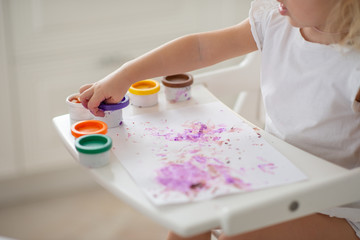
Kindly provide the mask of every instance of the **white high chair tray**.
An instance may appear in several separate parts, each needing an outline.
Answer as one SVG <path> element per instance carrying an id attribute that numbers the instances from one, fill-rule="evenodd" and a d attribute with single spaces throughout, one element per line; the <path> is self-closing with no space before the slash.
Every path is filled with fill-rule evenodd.
<path id="1" fill-rule="evenodd" d="M 348 170 L 337 166 L 303 151 L 280 140 L 260 129 L 261 135 L 274 147 L 309 177 L 306 181 L 244 193 L 223 196 L 214 199 L 191 203 L 159 206 L 152 204 L 140 189 L 113 153 L 110 154 L 110 164 L 101 168 L 88 170 L 99 184 L 139 211 L 165 227 L 183 236 L 191 236 L 220 226 L 226 234 L 231 235 L 256 229 L 309 214 L 327 208 L 353 202 L 360 199 L 360 194 L 357 184 L 360 180 L 360 169 Z M 203 85 L 199 84 L 192 87 L 192 100 L 173 104 L 166 102 L 163 90 L 159 94 L 159 104 L 153 107 L 145 108 L 127 107 L 124 111 L 124 116 L 152 113 L 189 106 L 218 101 Z M 69 114 L 53 118 L 54 124 L 65 146 L 75 159 L 79 158 L 74 146 L 74 138 L 70 132 L 70 125 Z"/>

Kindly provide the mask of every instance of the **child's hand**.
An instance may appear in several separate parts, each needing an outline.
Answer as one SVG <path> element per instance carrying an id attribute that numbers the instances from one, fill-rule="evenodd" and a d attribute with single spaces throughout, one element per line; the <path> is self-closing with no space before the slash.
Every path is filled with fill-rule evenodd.
<path id="1" fill-rule="evenodd" d="M 103 79 L 95 83 L 85 85 L 80 88 L 80 100 L 84 107 L 88 109 L 96 116 L 104 117 L 104 112 L 97 107 L 103 102 L 110 103 L 117 103 L 121 101 L 126 93 L 131 84 L 123 80 L 118 76 L 114 72 Z"/>

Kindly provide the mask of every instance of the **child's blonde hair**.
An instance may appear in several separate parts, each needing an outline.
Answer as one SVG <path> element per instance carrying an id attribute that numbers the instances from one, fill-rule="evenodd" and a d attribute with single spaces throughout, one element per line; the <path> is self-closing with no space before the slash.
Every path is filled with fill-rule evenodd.
<path id="1" fill-rule="evenodd" d="M 360 0 L 337 0 L 335 5 L 329 17 L 331 18 L 330 23 L 330 29 L 336 29 L 336 32 L 343 33 L 341 38 L 339 44 L 352 47 L 356 49 L 360 50 Z"/>

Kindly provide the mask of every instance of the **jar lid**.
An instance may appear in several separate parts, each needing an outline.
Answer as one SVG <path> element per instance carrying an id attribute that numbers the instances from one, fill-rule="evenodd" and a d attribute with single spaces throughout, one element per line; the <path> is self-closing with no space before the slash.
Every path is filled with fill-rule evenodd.
<path id="1" fill-rule="evenodd" d="M 165 76 L 162 80 L 163 85 L 168 87 L 175 88 L 180 88 L 189 86 L 193 84 L 193 79 L 192 75 L 185 73 L 183 74 L 179 74 L 167 76 Z"/>
<path id="2" fill-rule="evenodd" d="M 81 121 L 76 123 L 72 125 L 71 130 L 72 135 L 76 138 L 86 135 L 93 134 L 106 134 L 108 129 L 107 124 L 101 121 L 97 120 L 84 120 L 86 121 Z"/>
<path id="3" fill-rule="evenodd" d="M 93 135 L 87 135 L 79 137 L 75 142 L 75 147 L 78 152 L 88 154 L 96 154 L 105 152 L 111 149 L 112 145 L 112 141 L 111 138 L 105 135 L 95 134 L 91 134 Z"/>
<path id="4" fill-rule="evenodd" d="M 129 87 L 129 92 L 135 95 L 148 95 L 153 94 L 159 92 L 160 88 L 160 84 L 156 81 L 151 79 L 146 79 L 148 80 L 143 80 L 135 83 L 131 85 L 130 89 Z"/>
<path id="5" fill-rule="evenodd" d="M 113 111 L 125 108 L 126 107 L 129 105 L 129 97 L 126 95 L 125 95 L 121 102 L 113 104 L 108 104 L 104 102 L 101 103 L 98 108 L 104 111 Z"/>

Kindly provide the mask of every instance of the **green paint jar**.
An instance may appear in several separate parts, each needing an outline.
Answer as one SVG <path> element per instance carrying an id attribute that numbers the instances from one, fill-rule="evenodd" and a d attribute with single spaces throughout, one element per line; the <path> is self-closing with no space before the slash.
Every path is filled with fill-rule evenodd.
<path id="1" fill-rule="evenodd" d="M 112 146 L 112 142 L 111 138 L 105 135 L 99 134 L 88 135 L 82 136 L 76 139 L 75 143 L 75 147 L 79 154 L 79 160 L 80 164 L 90 168 L 97 168 L 102 167 L 108 164 L 110 159 L 110 150 Z"/>

